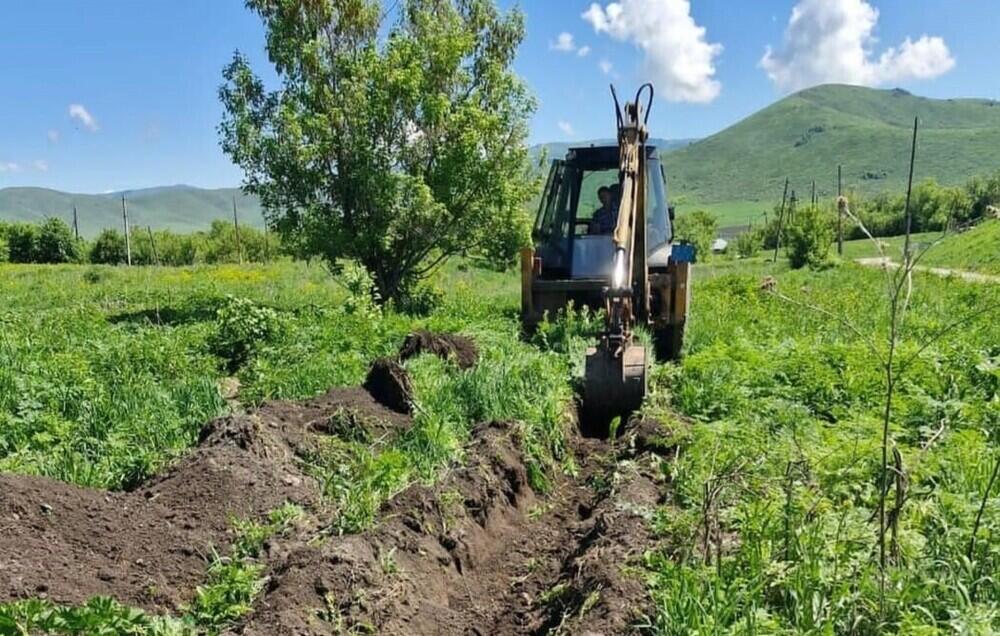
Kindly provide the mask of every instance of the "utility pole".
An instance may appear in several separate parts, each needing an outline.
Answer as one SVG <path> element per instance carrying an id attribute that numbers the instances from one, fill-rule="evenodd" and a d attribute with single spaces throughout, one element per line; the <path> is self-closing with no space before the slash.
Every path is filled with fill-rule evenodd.
<path id="1" fill-rule="evenodd" d="M 811 204 L 814 208 L 817 204 L 817 200 L 816 183 L 815 178 L 812 182 Z"/>
<path id="2" fill-rule="evenodd" d="M 78 241 L 80 240 L 77 208 L 75 204 L 73 206 L 73 227 L 75 239 Z"/>
<path id="3" fill-rule="evenodd" d="M 125 240 L 127 260 L 127 265 L 131 267 L 132 263 L 129 224 L 128 215 L 126 198 L 123 193 L 122 199 L 123 221 Z"/>
<path id="4" fill-rule="evenodd" d="M 837 185 L 838 205 L 838 221 L 837 226 L 838 248 L 838 256 L 843 256 L 843 211 L 842 207 L 839 203 L 839 201 L 842 196 L 842 166 L 838 165 Z"/>
<path id="5" fill-rule="evenodd" d="M 151 226 L 147 226 L 148 235 L 151 245 L 151 250 L 154 264 L 158 266 L 160 265 L 160 261 L 158 255 L 155 245 L 155 241 Z"/>
<path id="6" fill-rule="evenodd" d="M 777 231 L 773 262 L 777 262 L 781 239 L 782 227 L 789 183 L 788 178 L 786 178 L 784 186 L 782 201 L 779 212 L 778 224 Z"/>
<path id="7" fill-rule="evenodd" d="M 233 195 L 232 204 L 233 202 L 233 211 L 235 235 L 236 244 L 238 255 L 238 261 L 241 266 L 243 263 L 243 256 L 239 226 L 237 208 L 235 195 Z"/>

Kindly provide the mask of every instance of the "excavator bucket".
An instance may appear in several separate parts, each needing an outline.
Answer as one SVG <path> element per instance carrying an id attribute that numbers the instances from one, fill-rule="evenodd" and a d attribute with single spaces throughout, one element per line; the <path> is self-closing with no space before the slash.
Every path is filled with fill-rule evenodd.
<path id="1" fill-rule="evenodd" d="M 615 417 L 625 417 L 639 408 L 646 394 L 649 356 L 645 347 L 639 344 L 630 343 L 617 352 L 602 342 L 600 346 L 588 348 L 585 363 L 584 385 L 580 412 L 581 428 L 585 435 L 605 437 L 609 434 L 609 425 Z"/>

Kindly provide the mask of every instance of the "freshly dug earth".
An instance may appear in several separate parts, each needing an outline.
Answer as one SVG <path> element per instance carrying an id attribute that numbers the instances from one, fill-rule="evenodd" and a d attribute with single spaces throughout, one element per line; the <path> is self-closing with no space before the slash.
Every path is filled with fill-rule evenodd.
<path id="1" fill-rule="evenodd" d="M 478 360 L 478 348 L 473 340 L 464 336 L 453 334 L 441 334 L 423 330 L 418 330 L 408 335 L 399 351 L 400 360 L 406 360 L 422 353 L 430 353 L 447 360 L 453 360 L 460 368 L 465 369 L 473 367 Z"/>
<path id="2" fill-rule="evenodd" d="M 660 459 L 641 442 L 648 434 L 633 435 L 622 453 L 615 453 L 605 442 L 574 437 L 571 445 L 581 473 L 574 479 L 562 476 L 548 496 L 539 496 L 529 487 L 527 467 L 518 449 L 516 424 L 494 423 L 475 428 L 463 467 L 454 469 L 434 488 L 416 484 L 383 506 L 379 527 L 363 534 L 332 538 L 322 545 L 300 545 L 272 565 L 270 583 L 254 611 L 233 634 L 334 634 L 341 633 L 436 634 L 619 634 L 630 633 L 641 616 L 652 614 L 644 582 L 627 570 L 654 542 L 646 520 L 661 499 Z"/>
<path id="3" fill-rule="evenodd" d="M 516 423 L 486 423 L 474 428 L 461 465 L 449 468 L 435 486 L 413 485 L 383 505 L 377 526 L 365 533 L 321 539 L 316 529 L 327 527 L 334 512 L 323 508 L 319 485 L 303 470 L 301 458 L 310 456 L 325 435 L 345 436 L 379 445 L 409 428 L 410 418 L 387 407 L 362 388 L 346 388 L 305 402 L 268 402 L 251 413 L 219 419 L 207 425 L 197 448 L 163 474 L 130 493 L 99 492 L 35 477 L 0 475 L 0 602 L 40 596 L 62 604 L 79 604 L 99 594 L 154 612 L 176 613 L 193 598 L 214 549 L 223 554 L 229 548 L 231 517 L 259 519 L 289 500 L 306 508 L 306 519 L 290 534 L 268 542 L 261 558 L 269 580 L 250 614 L 230 628 L 232 634 L 611 634 L 634 633 L 641 618 L 652 613 L 646 589 L 633 566 L 655 543 L 647 519 L 663 496 L 662 456 L 671 452 L 656 421 L 630 422 L 626 435 L 614 445 L 573 435 L 568 442 L 578 472 L 554 476 L 549 493 L 532 491 Z"/>
<path id="4" fill-rule="evenodd" d="M 169 470 L 131 493 L 92 491 L 45 478 L 0 474 L 0 602 L 40 596 L 58 603 L 81 603 L 96 595 L 112 596 L 121 602 L 154 611 L 175 611 L 192 598 L 197 585 L 203 584 L 207 562 L 215 548 L 223 554 L 231 539 L 229 532 L 232 517 L 259 519 L 285 502 L 297 503 L 322 516 L 318 483 L 302 470 L 298 457 L 312 449 L 320 434 L 328 431 L 332 422 L 353 422 L 372 437 L 386 436 L 409 427 L 411 420 L 382 406 L 361 388 L 335 389 L 321 397 L 299 403 L 271 402 L 252 413 L 219 419 L 206 425 L 198 446 Z"/>

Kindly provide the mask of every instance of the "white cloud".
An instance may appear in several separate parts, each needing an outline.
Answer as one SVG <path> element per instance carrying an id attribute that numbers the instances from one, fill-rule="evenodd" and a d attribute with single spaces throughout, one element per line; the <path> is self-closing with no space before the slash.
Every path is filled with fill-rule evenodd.
<path id="1" fill-rule="evenodd" d="M 99 128 L 97 121 L 83 105 L 79 104 L 71 104 L 68 109 L 69 115 L 72 118 L 79 120 L 84 127 L 93 132 L 97 131 Z"/>
<path id="2" fill-rule="evenodd" d="M 715 72 L 714 60 L 722 51 L 722 45 L 706 41 L 706 29 L 694 21 L 689 0 L 622 0 L 602 6 L 594 2 L 582 16 L 599 33 L 606 33 L 616 40 L 631 42 L 644 52 L 647 70 L 659 93 L 672 101 L 706 103 L 715 99 L 721 91 L 721 84 L 714 78 Z"/>
<path id="3" fill-rule="evenodd" d="M 564 135 L 572 137 L 576 135 L 575 131 L 570 123 L 565 121 L 558 121 L 557 125 L 560 130 Z"/>
<path id="4" fill-rule="evenodd" d="M 12 173 L 20 171 L 20 165 L 16 163 L 12 162 L 0 162 L 0 173 Z"/>
<path id="5" fill-rule="evenodd" d="M 562 52 L 573 52 L 577 50 L 573 34 L 566 32 L 562 32 L 558 36 L 555 42 L 550 42 L 549 49 Z"/>
<path id="6" fill-rule="evenodd" d="M 613 66 L 611 62 L 605 59 L 601 59 L 598 65 L 603 74 L 610 75 L 613 71 Z"/>
<path id="7" fill-rule="evenodd" d="M 48 162 L 42 159 L 36 159 L 32 164 L 34 168 L 38 171 L 43 172 L 48 172 L 49 168 Z"/>
<path id="8" fill-rule="evenodd" d="M 591 52 L 591 48 L 588 46 L 581 46 L 577 51 L 577 55 L 581 57 L 585 57 L 586 56 Z"/>
<path id="9" fill-rule="evenodd" d="M 54 129 L 47 130 L 47 136 L 48 140 L 52 143 L 57 143 L 60 139 L 60 135 L 59 131 Z"/>
<path id="10" fill-rule="evenodd" d="M 939 76 L 954 67 L 955 61 L 942 37 L 923 35 L 915 41 L 908 37 L 897 47 L 890 47 L 876 58 L 873 48 L 877 41 L 873 34 L 878 22 L 879 11 L 864 0 L 801 0 L 793 9 L 785 31 L 782 51 L 776 52 L 768 46 L 760 64 L 777 87 L 785 91 L 792 91 L 823 83 L 835 82 L 871 86 L 913 79 L 927 79 Z"/>

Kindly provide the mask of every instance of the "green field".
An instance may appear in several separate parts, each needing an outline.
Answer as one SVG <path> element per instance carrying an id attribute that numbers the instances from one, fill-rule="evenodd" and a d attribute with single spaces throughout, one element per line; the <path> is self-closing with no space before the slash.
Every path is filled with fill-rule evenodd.
<path id="1" fill-rule="evenodd" d="M 683 362 L 655 367 L 645 414 L 658 419 L 669 454 L 646 456 L 666 489 L 661 503 L 641 512 L 651 537 L 627 565 L 649 594 L 646 633 L 987 633 L 1000 628 L 999 493 L 990 494 L 971 559 L 966 551 L 997 455 L 998 326 L 988 313 L 918 350 L 946 321 L 1000 303 L 1000 288 L 918 275 L 899 351 L 911 361 L 894 399 L 891 435 L 908 483 L 895 527 L 883 603 L 880 598 L 873 513 L 877 502 L 880 428 L 885 379 L 869 346 L 832 314 L 851 322 L 883 352 L 887 329 L 882 273 L 847 264 L 820 272 L 788 271 L 786 266 L 721 261 L 695 271 L 694 308 Z M 480 347 L 480 363 L 465 372 L 428 355 L 407 362 L 418 405 L 413 429 L 395 441 L 344 440 L 311 470 L 323 481 L 331 510 L 280 513 L 266 535 L 286 533 L 285 520 L 304 514 L 315 524 L 349 535 L 380 524 L 379 508 L 413 482 L 434 484 L 461 466 L 472 425 L 489 420 L 519 421 L 519 446 L 528 461 L 544 527 L 547 486 L 577 474 L 566 453 L 574 379 L 598 323 L 581 315 L 547 326 L 530 342 L 517 338 L 518 277 L 453 264 L 434 281 L 445 293 L 442 305 L 424 317 L 377 310 L 316 267 L 281 262 L 270 266 L 225 266 L 174 269 L 4 265 L 0 270 L 0 293 L 5 298 L 0 345 L 0 469 L 115 490 L 135 488 L 196 445 L 203 422 L 228 410 L 217 384 L 230 374 L 226 311 L 233 307 L 270 325 L 238 370 L 241 400 L 247 407 L 272 398 L 302 398 L 361 382 L 372 359 L 393 353 L 406 333 L 419 327 L 471 335 Z M 189 610 L 144 633 L 177 633 L 185 625 L 211 632 L 253 606 L 265 592 L 239 577 L 259 577 L 269 564 L 258 548 L 238 555 L 236 571 L 207 568 L 205 590 L 218 590 L 220 600 L 201 592 Z M 58 634 L 57 620 L 111 622 L 127 614 L 121 606 L 56 606 L 18 602 L 0 606 L 0 632 L 11 624 L 34 624 Z M 611 465 L 612 482 L 588 481 L 586 488 L 606 489 L 638 466 L 626 453 Z M 760 291 L 760 280 L 769 274 L 793 303 Z M 140 614 L 134 624 L 155 624 Z M 550 589 L 538 603 L 558 597 Z"/>

